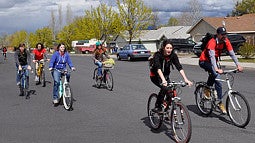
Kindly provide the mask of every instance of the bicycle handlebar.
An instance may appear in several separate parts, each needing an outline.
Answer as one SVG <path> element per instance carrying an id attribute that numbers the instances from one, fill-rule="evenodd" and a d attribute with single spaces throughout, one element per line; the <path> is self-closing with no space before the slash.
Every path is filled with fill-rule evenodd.
<path id="1" fill-rule="evenodd" d="M 188 85 L 189 84 L 183 81 L 181 81 L 177 82 L 174 81 L 167 83 L 168 88 L 169 87 L 180 86 L 184 87 Z"/>
<path id="2" fill-rule="evenodd" d="M 233 69 L 229 70 L 224 70 L 222 74 L 234 73 L 241 72 L 237 69 Z"/>

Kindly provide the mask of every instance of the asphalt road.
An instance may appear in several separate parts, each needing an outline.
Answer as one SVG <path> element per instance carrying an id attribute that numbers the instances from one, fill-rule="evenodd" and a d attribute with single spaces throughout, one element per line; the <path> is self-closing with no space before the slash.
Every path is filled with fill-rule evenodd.
<path id="1" fill-rule="evenodd" d="M 167 133 L 167 129 L 164 125 L 157 132 L 150 129 L 146 111 L 146 106 L 149 95 L 153 92 L 160 91 L 149 81 L 148 63 L 144 61 L 131 62 L 125 61 L 116 61 L 116 67 L 112 70 L 114 81 L 114 88 L 112 92 L 105 89 L 98 89 L 93 87 L 92 72 L 95 67 L 90 56 L 72 56 L 73 62 L 77 69 L 71 76 L 71 86 L 76 100 L 73 105 L 74 111 L 66 111 L 63 106 L 53 107 L 52 102 L 52 88 L 53 84 L 50 72 L 47 71 L 47 83 L 46 87 L 36 86 L 31 75 L 30 82 L 31 97 L 28 101 L 23 97 L 18 96 L 18 89 L 15 82 L 15 67 L 13 58 L 13 54 L 9 54 L 8 61 L 0 61 L 0 98 L 0 143 L 7 143 L 86 143 L 157 143 L 174 142 Z M 230 119 L 225 115 L 220 115 L 217 111 L 208 117 L 201 116 L 195 104 L 194 96 L 193 92 L 195 87 L 186 87 L 182 88 L 182 101 L 188 107 L 192 122 L 192 136 L 190 142 L 197 143 L 216 143 L 238 143 L 242 142 L 249 143 L 254 143 L 255 137 L 255 125 L 254 121 L 255 113 L 255 91 L 254 89 L 255 69 L 248 69 L 243 73 L 237 74 L 235 77 L 234 89 L 239 90 L 249 101 L 252 113 L 251 121 L 245 129 L 239 128 L 231 124 Z M 192 81 L 206 80 L 207 74 L 197 66 L 191 65 L 184 65 L 185 72 Z M 181 79 L 177 70 L 173 70 L 171 74 L 171 79 L 177 81 Z"/>

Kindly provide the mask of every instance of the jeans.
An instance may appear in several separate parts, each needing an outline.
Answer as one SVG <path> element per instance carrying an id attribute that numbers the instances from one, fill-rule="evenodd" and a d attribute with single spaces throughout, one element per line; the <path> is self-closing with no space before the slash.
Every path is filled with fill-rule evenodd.
<path id="1" fill-rule="evenodd" d="M 16 70 L 17 68 L 16 72 L 17 70 L 16 77 L 16 83 L 19 84 L 17 83 L 21 82 L 21 78 L 22 78 L 20 73 L 22 72 L 20 70 L 19 72 L 18 66 L 16 63 Z M 27 70 L 28 65 L 24 65 L 23 67 L 22 65 L 22 68 L 26 68 L 26 72 L 25 73 L 27 77 L 29 77 L 29 73 L 28 68 Z M 29 82 L 29 81 L 28 80 L 28 82 Z"/>
<path id="2" fill-rule="evenodd" d="M 220 74 L 216 73 L 216 72 L 211 63 L 210 62 L 200 61 L 199 63 L 200 67 L 204 69 L 209 72 L 209 76 L 207 81 L 207 85 L 209 86 L 213 86 L 214 82 L 215 84 L 215 88 L 217 92 L 218 98 L 220 100 L 222 100 L 222 85 L 220 81 L 214 80 L 217 79 L 215 78 L 220 79 Z"/>
<path id="3" fill-rule="evenodd" d="M 63 75 L 60 71 L 56 70 L 53 70 L 52 72 L 52 76 L 54 81 L 53 92 L 53 100 L 56 99 L 58 99 L 59 98 L 58 93 L 60 82 L 60 80 Z M 67 78 L 67 82 L 69 82 L 70 78 L 70 74 L 68 73 L 66 74 Z"/>
<path id="4" fill-rule="evenodd" d="M 98 67 L 98 71 L 97 74 L 98 76 L 102 76 L 102 66 L 103 66 L 102 62 L 98 61 L 94 63 L 96 64 L 95 65 L 99 66 Z"/>

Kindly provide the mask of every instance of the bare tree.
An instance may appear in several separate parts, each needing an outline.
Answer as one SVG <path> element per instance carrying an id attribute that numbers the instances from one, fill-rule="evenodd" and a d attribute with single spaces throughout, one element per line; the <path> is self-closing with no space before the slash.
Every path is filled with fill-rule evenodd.
<path id="1" fill-rule="evenodd" d="M 62 5 L 58 5 L 58 22 L 57 29 L 58 33 L 62 28 L 63 26 L 63 22 L 62 9 Z"/>
<path id="2" fill-rule="evenodd" d="M 51 15 L 50 28 L 52 29 L 52 33 L 53 37 L 52 36 L 54 42 L 56 39 L 56 35 L 57 31 L 56 26 L 56 18 L 53 10 L 51 10 Z"/>
<path id="3" fill-rule="evenodd" d="M 73 14 L 70 4 L 69 4 L 65 7 L 67 8 L 66 13 L 66 22 L 67 24 L 71 24 L 73 20 Z"/>

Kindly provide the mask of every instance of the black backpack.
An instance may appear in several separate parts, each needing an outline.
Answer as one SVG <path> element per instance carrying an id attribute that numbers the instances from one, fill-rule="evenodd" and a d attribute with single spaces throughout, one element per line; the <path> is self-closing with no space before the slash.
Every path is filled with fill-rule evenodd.
<path id="1" fill-rule="evenodd" d="M 206 46 L 210 39 L 217 37 L 213 34 L 211 33 L 206 33 L 206 35 L 202 38 L 201 43 L 202 41 L 201 48 L 202 52 L 206 47 Z"/>

